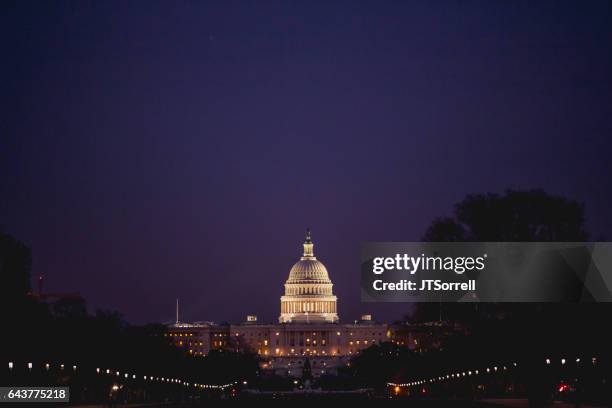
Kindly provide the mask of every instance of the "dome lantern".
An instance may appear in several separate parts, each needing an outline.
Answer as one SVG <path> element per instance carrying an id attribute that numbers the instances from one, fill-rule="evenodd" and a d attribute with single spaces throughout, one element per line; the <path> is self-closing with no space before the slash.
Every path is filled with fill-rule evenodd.
<path id="1" fill-rule="evenodd" d="M 311 234 L 310 229 L 307 229 L 306 234 L 305 243 L 304 241 L 303 248 L 304 248 L 303 257 L 313 257 L 314 259 L 314 254 L 313 249 L 314 245 L 311 238 Z"/>

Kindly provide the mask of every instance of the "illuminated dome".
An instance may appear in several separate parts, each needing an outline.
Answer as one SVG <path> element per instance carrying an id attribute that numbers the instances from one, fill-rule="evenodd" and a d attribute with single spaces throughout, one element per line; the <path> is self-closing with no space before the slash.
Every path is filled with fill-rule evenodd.
<path id="1" fill-rule="evenodd" d="M 332 289 L 333 285 L 330 279 L 326 268 L 314 255 L 310 231 L 308 229 L 305 241 L 303 245 L 304 249 L 303 255 L 297 263 L 291 268 L 288 279 L 285 284 L 285 295 L 281 297 L 281 314 L 279 318 L 280 323 L 303 322 L 338 322 L 337 307 L 337 298 L 333 294 Z"/>

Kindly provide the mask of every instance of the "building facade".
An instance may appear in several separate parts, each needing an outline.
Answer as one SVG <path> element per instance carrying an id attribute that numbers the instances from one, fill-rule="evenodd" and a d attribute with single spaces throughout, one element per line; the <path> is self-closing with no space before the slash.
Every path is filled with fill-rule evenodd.
<path id="1" fill-rule="evenodd" d="M 216 325 L 210 322 L 184 323 L 177 321 L 168 327 L 167 335 L 171 337 L 175 345 L 196 356 L 204 356 L 214 349 L 249 350 L 262 356 L 261 370 L 281 375 L 300 377 L 307 358 L 313 375 L 317 376 L 334 373 L 354 355 L 374 344 L 390 341 L 392 335 L 386 324 L 375 323 L 369 315 L 365 315 L 359 320 L 351 324 L 340 324 L 337 309 L 337 299 L 332 290 L 333 285 L 326 268 L 315 256 L 311 234 L 308 230 L 303 245 L 303 254 L 290 270 L 281 299 L 279 324 L 259 324 L 255 316 L 247 316 L 246 322 L 238 324 Z"/>

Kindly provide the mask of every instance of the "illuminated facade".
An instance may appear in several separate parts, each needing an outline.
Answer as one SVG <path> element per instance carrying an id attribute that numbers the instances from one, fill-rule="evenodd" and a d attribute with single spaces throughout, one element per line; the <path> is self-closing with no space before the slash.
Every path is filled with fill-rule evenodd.
<path id="1" fill-rule="evenodd" d="M 246 322 L 239 324 L 219 325 L 209 322 L 204 322 L 189 324 L 177 322 L 169 326 L 167 335 L 171 337 L 175 345 L 194 355 L 204 356 L 214 349 L 249 350 L 262 356 L 261 368 L 265 371 L 294 377 L 301 376 L 304 363 L 308 358 L 313 376 L 335 373 L 338 367 L 346 364 L 351 357 L 374 344 L 390 341 L 392 336 L 386 324 L 375 323 L 368 314 L 352 324 L 340 324 L 337 309 L 337 300 L 332 291 L 332 283 L 326 268 L 314 255 L 314 246 L 310 233 L 307 231 L 303 254 L 299 260 L 291 269 L 284 287 L 284 294 L 281 298 L 281 310 L 278 324 L 259 324 L 255 315 L 249 315 Z"/>
<path id="2" fill-rule="evenodd" d="M 301 258 L 291 269 L 285 285 L 285 295 L 281 297 L 281 314 L 279 318 L 279 323 L 296 323 L 327 322 L 334 323 L 338 321 L 337 306 L 337 298 L 333 294 L 332 289 L 333 285 L 330 279 L 326 268 L 314 255 L 314 246 L 309 229 L 303 246 L 304 250 Z"/>

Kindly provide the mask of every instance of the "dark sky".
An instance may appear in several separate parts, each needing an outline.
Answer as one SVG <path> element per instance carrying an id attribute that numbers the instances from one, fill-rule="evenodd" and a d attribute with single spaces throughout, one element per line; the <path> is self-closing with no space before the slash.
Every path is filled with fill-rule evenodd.
<path id="1" fill-rule="evenodd" d="M 364 241 L 417 241 L 434 217 L 447 214 L 468 193 L 503 192 L 508 188 L 539 188 L 584 202 L 592 235 L 612 237 L 611 149 L 612 144 L 612 2 L 471 1 L 375 2 L 187 2 L 52 2 L 3 1 L 0 14 L 0 230 L 25 242 L 33 249 L 33 275 L 45 274 L 48 291 L 79 292 L 87 298 L 90 308 L 119 309 L 130 322 L 166 321 L 173 318 L 175 297 L 181 297 L 184 320 L 241 321 L 248 312 L 268 321 L 277 319 L 284 280 L 300 254 L 305 227 L 312 227 L 316 253 L 328 268 L 338 297 L 341 320 L 348 321 L 369 310 L 382 321 L 400 317 L 406 307 L 400 304 L 374 305 L 359 302 L 359 244 Z"/>

